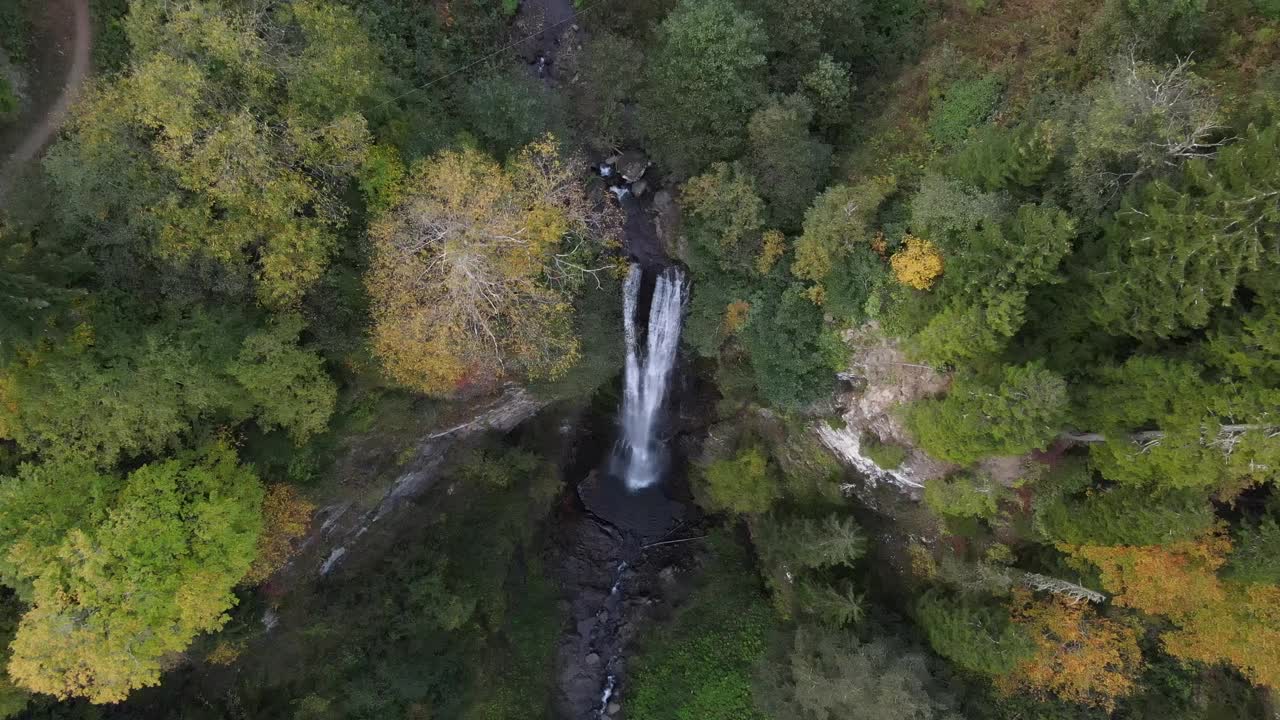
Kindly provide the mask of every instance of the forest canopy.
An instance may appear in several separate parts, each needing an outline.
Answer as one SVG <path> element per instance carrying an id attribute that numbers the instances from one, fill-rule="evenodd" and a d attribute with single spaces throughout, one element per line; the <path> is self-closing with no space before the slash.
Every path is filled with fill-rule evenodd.
<path id="1" fill-rule="evenodd" d="M 652 617 L 638 624 L 613 702 L 632 720 L 903 718 L 1190 720 L 1264 717 L 1280 700 L 1280 11 L 1277 0 L 437 0 L 105 0 L 89 5 L 90 73 L 36 161 L 12 166 L 0 215 L 0 718 L 530 718 L 553 706 L 566 605 L 552 539 L 578 500 L 578 443 L 609 445 L 623 359 L 622 284 L 629 262 L 678 265 L 690 283 L 669 444 L 688 535 L 634 543 L 638 553 L 678 541 L 683 560 L 653 569 Z M 18 0 L 0 6 L 0 156 L 38 120 L 55 59 L 50 3 Z M 334 577 L 319 547 L 427 473 L 405 538 L 366 533 L 392 549 Z M 509 433 L 473 434 L 510 397 L 542 412 Z"/>

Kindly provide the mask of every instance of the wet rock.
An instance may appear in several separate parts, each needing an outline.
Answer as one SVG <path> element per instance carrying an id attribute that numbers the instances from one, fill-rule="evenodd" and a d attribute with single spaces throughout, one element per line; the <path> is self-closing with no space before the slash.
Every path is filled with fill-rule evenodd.
<path id="1" fill-rule="evenodd" d="M 594 667 L 600 663 L 600 658 L 599 654 L 592 652 L 585 657 L 585 661 L 588 666 Z"/>
<path id="2" fill-rule="evenodd" d="M 650 166 L 651 162 L 641 153 L 633 151 L 629 151 L 621 156 L 618 162 L 619 169 L 624 178 L 629 182 L 636 182 L 642 177 Z"/>
<path id="3" fill-rule="evenodd" d="M 649 191 L 649 186 L 647 181 L 643 179 L 634 182 L 631 186 L 631 192 L 637 197 L 642 197 Z"/>
<path id="4" fill-rule="evenodd" d="M 679 236 L 680 214 L 678 206 L 671 192 L 666 189 L 655 192 L 652 205 L 655 217 L 655 230 L 660 244 L 670 256 L 687 261 L 687 247 Z"/>

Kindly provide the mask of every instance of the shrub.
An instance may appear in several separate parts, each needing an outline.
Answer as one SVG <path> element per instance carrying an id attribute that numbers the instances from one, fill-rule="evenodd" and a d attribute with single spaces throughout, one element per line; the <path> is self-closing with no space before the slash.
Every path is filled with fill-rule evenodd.
<path id="1" fill-rule="evenodd" d="M 970 129 L 987 118 L 994 109 L 999 99 L 1004 83 L 994 75 L 990 74 L 981 78 L 954 82 L 944 93 L 931 112 L 929 122 L 929 135 L 938 146 L 948 147 L 959 145 L 964 141 Z"/>
<path id="2" fill-rule="evenodd" d="M 735 513 L 756 514 L 767 512 L 779 494 L 775 475 L 763 450 L 756 445 L 742 450 L 732 459 L 715 461 L 709 464 L 702 473 L 706 503 L 710 509 Z"/>
<path id="3" fill-rule="evenodd" d="M 931 480 L 926 485 L 923 496 L 924 501 L 929 508 L 939 515 L 955 518 L 979 518 L 988 519 L 995 516 L 1003 489 L 988 477 L 965 473 L 949 477 Z"/>
<path id="4" fill-rule="evenodd" d="M 861 440 L 861 448 L 864 455 L 872 460 L 879 467 L 886 470 L 892 470 L 898 468 L 906 459 L 908 455 L 908 450 L 900 445 L 883 442 L 873 435 L 865 434 Z"/>
<path id="5" fill-rule="evenodd" d="M 725 535 L 713 535 L 710 542 L 713 553 L 711 562 L 692 597 L 678 611 L 674 619 L 647 635 L 633 662 L 627 716 L 633 720 L 765 720 L 752 704 L 751 681 L 753 667 L 763 658 L 766 649 L 765 640 L 774 623 L 771 611 L 757 589 L 757 583 L 744 551 Z"/>

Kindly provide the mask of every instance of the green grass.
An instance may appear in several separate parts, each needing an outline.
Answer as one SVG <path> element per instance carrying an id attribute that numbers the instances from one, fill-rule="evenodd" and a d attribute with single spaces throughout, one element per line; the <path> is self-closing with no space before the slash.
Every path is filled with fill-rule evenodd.
<path id="1" fill-rule="evenodd" d="M 766 638 L 777 621 L 757 584 L 757 579 L 746 553 L 730 537 L 716 535 L 711 543 L 715 556 L 692 597 L 665 626 L 655 627 L 633 663 L 633 678 L 626 709 L 630 720 L 764 720 L 765 716 L 756 709 L 752 696 L 752 677 L 766 650 Z"/>
<path id="2" fill-rule="evenodd" d="M 0 76 L 0 124 L 9 121 L 17 112 L 19 105 L 18 99 L 14 93 L 12 87 L 7 78 Z"/>

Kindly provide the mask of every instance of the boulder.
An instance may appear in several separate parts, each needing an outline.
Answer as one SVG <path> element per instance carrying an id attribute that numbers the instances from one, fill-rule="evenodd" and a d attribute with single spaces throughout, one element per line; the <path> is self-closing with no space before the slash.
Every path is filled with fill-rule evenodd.
<path id="1" fill-rule="evenodd" d="M 629 182 L 636 182 L 643 176 L 652 163 L 641 153 L 633 151 L 629 151 L 621 156 L 618 162 L 618 167 L 623 177 Z"/>

